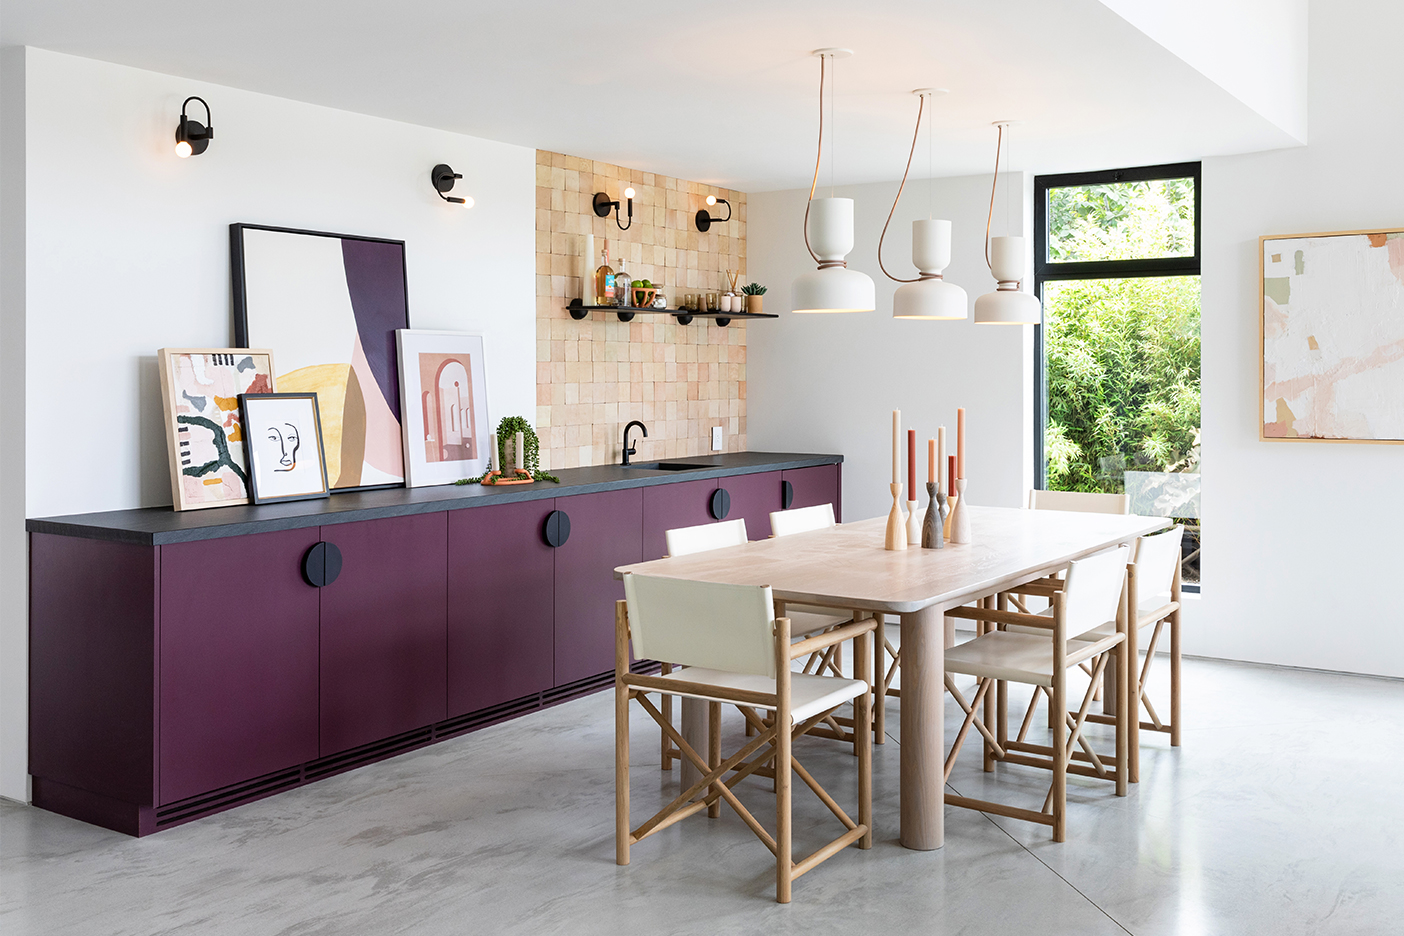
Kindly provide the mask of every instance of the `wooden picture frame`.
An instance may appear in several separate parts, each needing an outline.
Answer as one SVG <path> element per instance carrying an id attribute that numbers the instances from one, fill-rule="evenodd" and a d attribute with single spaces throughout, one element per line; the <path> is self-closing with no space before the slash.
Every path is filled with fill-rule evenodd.
<path id="1" fill-rule="evenodd" d="M 319 393 L 320 408 L 326 411 L 323 447 L 333 491 L 351 491 L 403 486 L 405 481 L 395 330 L 409 327 L 406 249 L 404 240 L 240 223 L 229 225 L 235 344 L 257 343 L 279 349 L 278 383 L 284 391 Z"/>
<path id="2" fill-rule="evenodd" d="M 238 397 L 242 392 L 276 392 L 273 352 L 267 349 L 211 348 L 161 348 L 157 353 L 172 488 L 173 510 L 182 511 L 250 503 Z"/>
<path id="3" fill-rule="evenodd" d="M 1276 398 L 1270 415 L 1268 397 L 1296 385 L 1305 387 L 1295 399 L 1302 399 L 1309 389 L 1313 399 L 1324 390 L 1334 395 L 1342 382 L 1354 378 L 1370 379 L 1369 391 L 1384 399 L 1404 400 L 1404 334 L 1395 342 L 1371 349 L 1377 353 L 1399 344 L 1401 355 L 1369 366 L 1358 335 L 1349 334 L 1348 326 L 1332 331 L 1333 324 L 1348 325 L 1347 316 L 1314 306 L 1305 310 L 1282 311 L 1290 303 L 1291 277 L 1304 275 L 1308 249 L 1382 251 L 1379 255 L 1364 253 L 1358 271 L 1375 278 L 1374 284 L 1360 280 L 1354 288 L 1370 294 L 1372 285 L 1384 287 L 1378 295 L 1344 296 L 1338 304 L 1350 309 L 1355 302 L 1367 316 L 1366 301 L 1404 310 L 1404 228 L 1399 227 L 1260 236 L 1258 247 L 1258 391 L 1260 441 L 1368 444 L 1404 444 L 1404 417 L 1352 410 L 1330 413 L 1323 419 L 1313 410 L 1311 419 L 1302 419 L 1284 394 Z M 1305 351 L 1292 362 L 1325 360 L 1327 355 L 1339 362 L 1334 371 L 1318 372 L 1326 368 L 1297 367 L 1302 372 L 1284 376 L 1279 369 L 1287 353 L 1268 345 L 1279 340 L 1299 342 Z M 1370 428 L 1372 415 L 1377 426 L 1397 425 L 1396 430 Z M 1383 370 L 1397 364 L 1398 374 L 1391 376 Z M 1364 395 L 1352 386 L 1351 398 Z M 1309 328 L 1304 328 L 1306 318 L 1314 320 Z M 1333 239 L 1343 239 L 1339 244 L 1324 243 Z M 1344 239 L 1360 239 L 1358 245 Z"/>
<path id="4" fill-rule="evenodd" d="M 326 498 L 330 495 L 322 438 L 322 432 L 317 393 L 270 393 L 266 394 L 241 394 L 239 400 L 244 432 L 244 441 L 252 503 L 259 504 Z"/>

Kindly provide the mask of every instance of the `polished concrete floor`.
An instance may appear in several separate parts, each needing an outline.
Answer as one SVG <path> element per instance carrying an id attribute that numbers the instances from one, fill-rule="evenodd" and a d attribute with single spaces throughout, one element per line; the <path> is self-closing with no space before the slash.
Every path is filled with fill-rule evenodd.
<path id="1" fill-rule="evenodd" d="M 898 846 L 898 702 L 889 705 L 889 740 L 875 754 L 875 847 L 846 850 L 797 882 L 791 906 L 773 903 L 773 859 L 733 813 L 689 819 L 635 847 L 630 867 L 613 864 L 612 698 L 607 692 L 138 840 L 12 803 L 0 803 L 0 931 L 7 935 L 223 934 L 778 933 L 1294 934 L 1404 933 L 1404 683 L 1189 659 L 1186 666 L 1184 747 L 1172 751 L 1165 736 L 1145 736 L 1141 783 L 1120 800 L 1104 782 L 1071 780 L 1069 842 L 1053 845 L 1046 828 L 947 807 L 945 848 L 921 854 Z M 1038 806 L 1046 778 L 1014 766 L 984 775 L 972 744 L 952 777 L 952 790 Z M 636 709 L 633 725 L 635 822 L 676 793 L 676 776 L 657 771 L 657 734 Z M 854 759 L 832 743 L 806 739 L 795 752 L 844 804 L 852 804 Z M 838 829 L 818 800 L 803 791 L 796 798 L 797 853 Z M 766 786 L 750 780 L 744 799 L 766 817 Z M 739 716 L 726 722 L 729 741 L 739 737 Z M 959 720 L 949 704 L 948 739 Z"/>

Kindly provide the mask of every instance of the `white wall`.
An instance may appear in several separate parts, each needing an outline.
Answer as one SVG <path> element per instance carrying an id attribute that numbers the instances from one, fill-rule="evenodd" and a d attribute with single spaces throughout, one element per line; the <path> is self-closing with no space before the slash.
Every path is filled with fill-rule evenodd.
<path id="1" fill-rule="evenodd" d="M 492 414 L 535 413 L 534 229 L 535 185 L 534 150 L 30 48 L 25 69 L 27 109 L 27 345 L 24 503 L 29 517 L 171 503 L 155 351 L 162 346 L 224 346 L 232 341 L 227 224 L 238 221 L 405 239 L 411 320 L 413 327 L 479 331 L 485 336 Z M 23 692 L 7 661 L 26 658 L 26 622 L 7 607 L 0 635 L 6 666 L 0 777 L 0 795 L 24 797 Z M 216 137 L 206 154 L 182 160 L 173 155 L 173 134 L 184 96 L 204 96 L 212 106 Z M 429 185 L 429 169 L 445 161 L 466 177 L 458 184 L 478 202 L 470 212 L 443 203 Z M 6 552 L 6 581 L 23 574 Z M 6 515 L 3 536 L 13 536 L 16 519 Z"/>
<path id="2" fill-rule="evenodd" d="M 1205 161 L 1203 173 L 1203 419 L 1205 548 L 1201 612 L 1185 639 L 1190 651 L 1234 658 L 1404 677 L 1404 613 L 1398 600 L 1404 518 L 1404 449 L 1398 446 L 1259 442 L 1258 437 L 1258 239 L 1259 235 L 1404 226 L 1404 178 L 1399 157 L 1404 151 L 1404 84 L 1381 75 L 1379 63 L 1395 59 L 1398 37 L 1404 34 L 1404 7 L 1395 0 L 1333 0 L 1310 5 L 1310 145 L 1302 149 Z"/>
<path id="3" fill-rule="evenodd" d="M 917 321 L 892 319 L 892 297 L 898 285 L 882 275 L 877 262 L 876 246 L 898 185 L 894 182 L 837 188 L 836 195 L 855 198 L 855 248 L 848 265 L 872 276 L 877 284 L 877 310 L 869 313 L 790 315 L 790 281 L 815 267 L 803 244 L 803 218 L 808 189 L 748 195 L 748 262 L 750 278 L 768 286 L 765 310 L 781 313 L 781 318 L 748 325 L 748 444 L 752 450 L 831 452 L 844 454 L 843 514 L 848 521 L 887 514 L 889 507 L 891 409 L 901 409 L 904 428 L 916 428 L 922 451 L 939 424 L 947 425 L 949 450 L 953 453 L 957 406 L 965 406 L 968 420 L 967 494 L 973 504 L 1020 506 L 1032 479 L 1032 327 L 975 325 L 972 321 Z M 953 221 L 953 257 L 945 278 L 967 290 L 970 303 L 996 286 L 984 262 L 983 243 L 992 179 L 987 175 L 936 180 L 931 200 L 935 216 Z M 928 182 L 924 179 L 908 183 L 888 232 L 882 259 L 896 277 L 915 277 L 911 256 L 911 221 L 928 217 Z M 1031 177 L 1012 176 L 1012 208 L 1006 213 L 1002 176 L 994 231 L 995 235 L 1029 229 L 1026 207 Z M 920 455 L 918 475 L 921 505 L 925 505 L 925 454 Z"/>

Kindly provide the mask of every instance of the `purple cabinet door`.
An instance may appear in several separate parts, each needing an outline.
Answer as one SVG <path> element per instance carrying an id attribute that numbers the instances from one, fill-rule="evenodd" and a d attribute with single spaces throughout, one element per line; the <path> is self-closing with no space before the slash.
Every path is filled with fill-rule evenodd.
<path id="1" fill-rule="evenodd" d="M 710 479 L 666 484 L 642 488 L 643 561 L 649 561 L 666 556 L 666 530 L 715 522 L 709 510 L 710 500 L 718 485 L 717 479 Z"/>
<path id="2" fill-rule="evenodd" d="M 322 540 L 339 548 L 344 562 L 339 578 L 321 589 L 320 754 L 324 756 L 436 722 L 446 717 L 446 668 L 447 513 L 434 513 L 321 527 Z"/>
<path id="3" fill-rule="evenodd" d="M 556 505 L 552 498 L 504 505 L 451 511 L 448 515 L 447 714 L 452 717 L 545 690 L 553 685 L 554 650 L 554 551 L 543 539 L 543 524 Z"/>
<path id="4" fill-rule="evenodd" d="M 572 528 L 567 542 L 555 550 L 554 685 L 559 686 L 614 669 L 614 602 L 624 597 L 622 583 L 614 579 L 613 570 L 619 566 L 642 561 L 642 488 L 556 498 L 556 508 L 567 513 Z"/>
<path id="5" fill-rule="evenodd" d="M 807 468 L 786 470 L 782 473 L 783 480 L 792 486 L 793 498 L 790 508 L 801 508 L 830 502 L 834 508 L 836 520 L 842 522 L 841 509 L 840 465 L 825 465 Z"/>
<path id="6" fill-rule="evenodd" d="M 301 579 L 301 557 L 318 539 L 316 528 L 218 539 L 161 547 L 160 617 L 160 803 L 165 804 L 317 758 L 318 752 L 318 592 Z"/>
<path id="7" fill-rule="evenodd" d="M 719 486 L 730 494 L 730 511 L 726 520 L 744 519 L 748 537 L 752 541 L 768 538 L 771 533 L 769 513 L 782 509 L 782 472 L 776 471 L 726 477 L 719 479 Z"/>

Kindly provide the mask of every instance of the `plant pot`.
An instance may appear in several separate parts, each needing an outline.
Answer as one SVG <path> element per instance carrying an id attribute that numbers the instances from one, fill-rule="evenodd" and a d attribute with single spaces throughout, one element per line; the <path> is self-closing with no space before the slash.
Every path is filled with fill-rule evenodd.
<path id="1" fill-rule="evenodd" d="M 763 300 L 763 295 L 746 295 L 746 307 L 745 311 L 750 314 L 759 314 L 762 312 Z"/>

